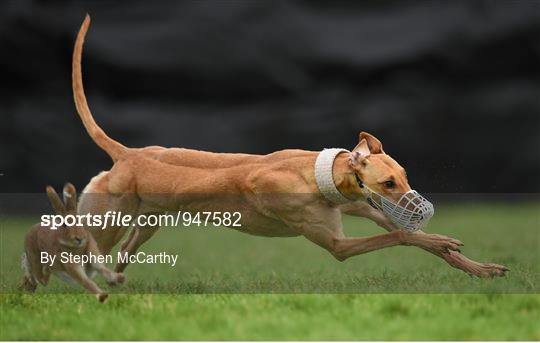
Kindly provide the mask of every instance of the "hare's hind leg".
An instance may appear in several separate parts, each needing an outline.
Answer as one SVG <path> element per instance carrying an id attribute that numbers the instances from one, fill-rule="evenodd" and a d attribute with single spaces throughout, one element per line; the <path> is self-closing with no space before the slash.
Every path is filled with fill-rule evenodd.
<path id="1" fill-rule="evenodd" d="M 33 293 L 36 290 L 37 286 L 37 282 L 31 276 L 23 275 L 20 280 L 18 284 L 18 289 Z"/>
<path id="2" fill-rule="evenodd" d="M 39 257 L 33 250 L 28 250 L 23 254 L 22 265 L 25 272 L 24 279 L 25 280 L 21 280 L 21 288 L 28 282 L 28 286 L 27 290 L 34 292 L 36 288 L 38 283 L 38 282 L 45 286 L 47 286 L 50 275 L 49 269 L 46 265 L 42 265 Z"/>
<path id="3" fill-rule="evenodd" d="M 30 264 L 28 260 L 27 254 L 26 252 L 22 254 L 21 262 L 21 266 L 24 272 L 24 274 L 21 278 L 18 285 L 18 288 L 29 292 L 33 292 L 36 290 L 37 286 L 37 282 L 33 275 L 32 276 L 31 268 Z"/>
<path id="4" fill-rule="evenodd" d="M 41 263 L 39 255 L 37 252 L 31 250 L 27 250 L 25 256 L 26 254 L 26 260 L 29 272 L 30 275 L 37 281 L 43 285 L 47 285 L 49 277 L 48 266 Z"/>

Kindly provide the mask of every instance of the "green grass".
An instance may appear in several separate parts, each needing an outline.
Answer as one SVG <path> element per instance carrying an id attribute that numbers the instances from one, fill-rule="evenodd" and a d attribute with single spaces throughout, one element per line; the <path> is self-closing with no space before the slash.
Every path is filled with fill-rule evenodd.
<path id="1" fill-rule="evenodd" d="M 120 295 L 113 297 L 106 304 L 98 304 L 93 298 L 82 295 L 26 295 L 7 295 L 2 297 L 2 339 L 19 340 L 53 339 L 60 340 L 108 340 L 113 339 L 136 340 L 366 340 L 432 340 L 465 340 L 540 339 L 538 317 L 539 299 L 530 295 L 169 295 Z"/>
<path id="2" fill-rule="evenodd" d="M 166 251 L 179 254 L 179 264 L 175 267 L 156 265 L 134 265 L 127 268 L 128 284 L 114 291 L 106 304 L 98 304 L 94 298 L 55 280 L 46 288 L 41 287 L 34 295 L 20 294 L 14 287 L 20 274 L 19 261 L 24 233 L 37 218 L 2 218 L 0 230 L 0 340 L 99 339 L 200 340 L 244 339 L 261 340 L 303 339 L 318 340 L 468 340 L 540 340 L 540 218 L 539 203 L 508 205 L 498 204 L 470 204 L 466 206 L 440 205 L 428 231 L 449 235 L 465 241 L 464 253 L 474 259 L 506 265 L 512 270 L 506 278 L 486 279 L 472 278 L 448 266 L 441 260 L 414 247 L 395 247 L 352 258 L 344 263 L 337 262 L 326 252 L 302 238 L 272 239 L 251 236 L 224 229 L 193 229 L 165 228 L 143 247 L 146 252 Z M 362 236 L 382 233 L 367 220 L 347 217 L 345 221 L 347 235 Z"/>

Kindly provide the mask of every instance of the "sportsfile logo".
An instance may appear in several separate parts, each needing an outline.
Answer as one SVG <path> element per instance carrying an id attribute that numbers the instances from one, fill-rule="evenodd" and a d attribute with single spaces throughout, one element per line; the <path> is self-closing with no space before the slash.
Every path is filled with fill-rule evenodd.
<path id="1" fill-rule="evenodd" d="M 242 216 L 240 212 L 215 212 L 211 211 L 195 212 L 190 212 L 178 211 L 176 215 L 170 214 L 158 214 L 140 215 L 134 216 L 120 212 L 112 211 L 108 211 L 104 214 L 48 215 L 41 215 L 41 226 L 56 230 L 63 227 L 82 227 L 100 228 L 104 230 L 109 227 L 146 226 L 162 227 L 171 226 L 182 226 L 187 227 L 191 226 L 202 227 L 241 227 L 241 220 Z"/>

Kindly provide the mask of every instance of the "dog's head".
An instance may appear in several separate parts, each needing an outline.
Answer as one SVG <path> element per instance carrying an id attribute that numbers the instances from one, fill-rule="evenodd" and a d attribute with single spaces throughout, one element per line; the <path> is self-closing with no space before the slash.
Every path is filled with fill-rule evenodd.
<path id="1" fill-rule="evenodd" d="M 356 175 L 361 182 L 370 189 L 397 202 L 400 197 L 411 189 L 408 183 L 407 176 L 404 168 L 392 158 L 384 152 L 382 144 L 379 140 L 369 133 L 361 132 L 359 136 L 359 143 L 350 154 L 349 159 L 350 165 Z"/>
<path id="2" fill-rule="evenodd" d="M 349 155 L 349 163 L 356 179 L 357 193 L 361 193 L 371 206 L 381 211 L 393 222 L 403 229 L 409 231 L 414 231 L 424 228 L 434 213 L 433 205 L 417 192 L 412 190 L 408 183 L 406 172 L 397 162 L 384 152 L 381 142 L 376 137 L 362 131 L 359 143 Z"/>

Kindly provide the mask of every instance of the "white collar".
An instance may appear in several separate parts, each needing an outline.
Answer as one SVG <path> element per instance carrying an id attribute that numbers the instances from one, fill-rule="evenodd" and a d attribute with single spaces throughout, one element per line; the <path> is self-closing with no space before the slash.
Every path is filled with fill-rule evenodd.
<path id="1" fill-rule="evenodd" d="M 315 163 L 315 176 L 317 185 L 319 190 L 324 197 L 331 202 L 337 204 L 342 204 L 349 203 L 352 201 L 340 193 L 335 184 L 333 177 L 333 167 L 334 161 L 337 155 L 342 152 L 349 152 L 347 149 L 332 148 L 330 149 L 325 149 L 320 152 Z"/>

